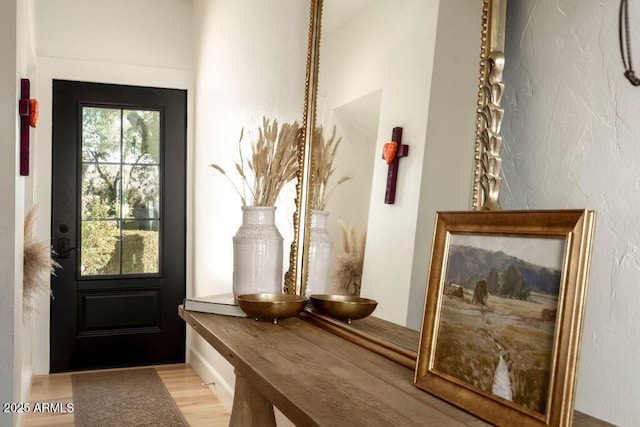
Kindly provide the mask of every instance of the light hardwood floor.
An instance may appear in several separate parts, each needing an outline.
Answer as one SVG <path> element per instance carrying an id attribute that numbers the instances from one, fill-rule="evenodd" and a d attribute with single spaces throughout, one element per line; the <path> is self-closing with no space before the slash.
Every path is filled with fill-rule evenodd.
<path id="1" fill-rule="evenodd" d="M 154 367 L 184 416 L 191 426 L 229 426 L 230 416 L 208 387 L 204 386 L 200 377 L 191 367 L 185 364 L 163 365 Z M 64 404 L 73 402 L 72 396 L 71 373 L 63 373 L 34 377 L 31 387 L 30 396 L 28 401 L 32 406 L 36 403 L 50 402 L 54 403 L 59 402 Z M 28 413 L 25 418 L 24 426 L 74 426 L 73 413 Z"/>

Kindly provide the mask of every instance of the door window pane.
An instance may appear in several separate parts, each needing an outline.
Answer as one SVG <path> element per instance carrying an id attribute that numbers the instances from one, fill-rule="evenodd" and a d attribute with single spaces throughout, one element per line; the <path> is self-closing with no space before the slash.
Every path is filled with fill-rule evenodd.
<path id="1" fill-rule="evenodd" d="M 82 207 L 81 228 L 81 275 L 86 276 L 124 274 L 159 273 L 160 187 L 160 111 L 130 110 L 108 107 L 85 106 L 82 110 L 82 184 L 81 203 Z"/>
<path id="2" fill-rule="evenodd" d="M 123 168 L 124 177 L 123 184 L 123 190 L 125 201 L 122 214 L 123 218 L 147 219 L 159 217 L 159 185 L 160 173 L 159 166 L 155 165 L 132 166 L 126 165 Z"/>
<path id="3" fill-rule="evenodd" d="M 158 224 L 158 220 L 138 220 L 134 221 L 123 221 L 122 240 L 122 271 L 124 274 L 129 273 L 152 273 L 158 271 L 158 253 L 159 249 Z"/>
<path id="4" fill-rule="evenodd" d="M 105 164 L 98 163 L 94 164 L 83 163 L 82 168 L 82 218 L 91 219 L 95 219 L 116 218 L 120 216 L 120 175 L 121 169 L 119 165 Z"/>
<path id="5" fill-rule="evenodd" d="M 138 164 L 143 163 L 153 163 L 157 164 L 160 162 L 159 155 L 160 127 L 159 125 L 160 113 L 157 111 L 131 110 L 123 110 L 123 131 L 124 153 L 126 163 Z"/>
<path id="6" fill-rule="evenodd" d="M 119 225 L 117 220 L 83 220 L 81 230 L 82 239 L 81 254 L 82 265 L 81 266 L 81 275 L 94 275 L 119 274 L 120 270 L 119 263 L 119 240 L 120 234 Z"/>
<path id="7" fill-rule="evenodd" d="M 82 118 L 82 157 L 84 162 L 120 162 L 121 156 L 121 110 L 112 108 L 83 107 Z"/>

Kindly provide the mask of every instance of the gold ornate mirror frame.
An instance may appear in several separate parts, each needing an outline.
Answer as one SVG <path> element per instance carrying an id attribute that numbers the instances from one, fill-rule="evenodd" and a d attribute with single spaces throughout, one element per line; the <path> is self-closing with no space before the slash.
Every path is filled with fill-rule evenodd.
<path id="1" fill-rule="evenodd" d="M 498 197 L 501 183 L 501 162 L 500 151 L 502 143 L 501 127 L 504 116 L 504 109 L 501 104 L 504 91 L 504 85 L 503 76 L 505 61 L 504 51 L 506 10 L 507 0 L 483 0 L 482 30 L 481 36 L 479 90 L 478 97 L 477 124 L 475 146 L 475 166 L 472 199 L 472 210 L 499 210 L 500 206 Z"/>
<path id="2" fill-rule="evenodd" d="M 319 61 L 319 52 L 322 6 L 322 0 L 310 0 L 308 47 L 307 52 L 303 120 L 302 124 L 303 134 L 298 149 L 298 162 L 299 166 L 297 174 L 296 197 L 296 209 L 294 215 L 294 238 L 291 246 L 290 257 L 290 267 L 284 278 L 284 293 L 298 294 L 303 295 L 307 275 L 305 259 L 308 248 L 308 241 L 305 237 L 309 234 L 311 205 L 311 180 L 309 174 L 311 167 L 311 140 L 316 119 Z"/>
<path id="3" fill-rule="evenodd" d="M 481 22 L 480 58 L 476 129 L 474 151 L 474 167 L 471 210 L 500 210 L 498 198 L 501 180 L 501 166 L 500 149 L 502 144 L 501 129 L 504 112 L 501 103 L 504 90 L 503 73 L 505 61 L 504 54 L 506 8 L 507 0 L 478 0 L 483 2 Z M 296 230 L 291 252 L 291 268 L 285 279 L 285 292 L 303 294 L 307 276 L 305 260 L 308 256 L 310 220 L 312 188 L 310 175 L 312 137 L 316 122 L 319 64 L 320 38 L 321 33 L 323 0 L 311 0 L 305 95 L 305 111 L 303 121 L 304 133 L 299 151 L 299 163 L 297 205 L 295 223 Z M 347 324 L 311 312 L 305 313 L 304 317 L 319 326 L 410 368 L 415 368 L 417 353 L 372 335 L 358 331 Z"/>

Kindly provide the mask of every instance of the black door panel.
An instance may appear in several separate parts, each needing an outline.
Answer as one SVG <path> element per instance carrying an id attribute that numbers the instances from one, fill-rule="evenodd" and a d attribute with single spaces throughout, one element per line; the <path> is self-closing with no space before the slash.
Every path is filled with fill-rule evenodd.
<path id="1" fill-rule="evenodd" d="M 53 99 L 52 238 L 61 267 L 52 281 L 51 324 L 51 372 L 85 369 L 184 362 L 185 326 L 177 314 L 177 307 L 185 298 L 186 116 L 186 91 L 54 80 Z"/>

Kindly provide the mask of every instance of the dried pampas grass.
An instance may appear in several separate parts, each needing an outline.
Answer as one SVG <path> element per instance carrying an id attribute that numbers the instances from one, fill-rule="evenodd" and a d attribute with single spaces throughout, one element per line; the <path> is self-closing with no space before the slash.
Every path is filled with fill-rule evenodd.
<path id="1" fill-rule="evenodd" d="M 49 276 L 55 273 L 55 269 L 61 267 L 52 257 L 53 251 L 48 243 L 37 239 L 32 236 L 32 230 L 35 219 L 36 209 L 34 205 L 29 211 L 25 218 L 24 229 L 23 282 L 23 311 L 25 314 L 34 309 L 34 300 L 36 295 L 41 292 L 49 292 L 50 289 Z"/>
<path id="2" fill-rule="evenodd" d="M 353 224 L 348 227 L 340 220 L 338 220 L 341 229 L 342 243 L 342 252 L 336 257 L 336 268 L 333 273 L 333 277 L 334 285 L 338 294 L 353 296 L 359 296 L 361 287 L 365 248 L 366 242 L 366 231 L 358 234 Z"/>
<path id="3" fill-rule="evenodd" d="M 349 176 L 343 176 L 330 188 L 329 181 L 335 171 L 333 163 L 342 138 L 336 138 L 336 128 L 334 125 L 330 138 L 325 141 L 323 127 L 317 127 L 314 131 L 314 135 L 312 145 L 312 156 L 311 181 L 313 190 L 312 209 L 325 210 L 329 199 L 334 190 L 343 183 L 353 178 Z"/>
<path id="4" fill-rule="evenodd" d="M 263 116 L 263 123 L 259 131 L 258 140 L 251 145 L 252 152 L 249 159 L 245 159 L 242 150 L 242 141 L 245 129 L 242 129 L 239 141 L 239 161 L 235 163 L 235 168 L 243 182 L 241 190 L 226 173 L 224 169 L 216 164 L 209 165 L 227 177 L 241 198 L 244 207 L 249 199 L 252 206 L 274 206 L 277 198 L 284 185 L 296 178 L 298 167 L 298 146 L 301 139 L 302 130 L 297 122 L 283 124 L 279 127 L 277 120 L 270 120 Z M 253 175 L 252 181 L 245 170 L 246 166 Z"/>

